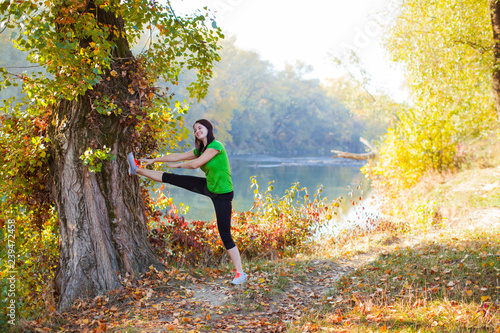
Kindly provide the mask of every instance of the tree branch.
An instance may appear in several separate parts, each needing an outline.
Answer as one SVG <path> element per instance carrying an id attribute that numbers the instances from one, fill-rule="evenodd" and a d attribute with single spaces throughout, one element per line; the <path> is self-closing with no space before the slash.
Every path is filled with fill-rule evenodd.
<path id="1" fill-rule="evenodd" d="M 376 148 L 370 144 L 367 140 L 361 137 L 360 138 L 360 142 L 361 142 L 371 150 L 367 153 L 357 154 L 355 153 L 345 152 L 337 150 L 331 150 L 332 153 L 336 153 L 337 155 L 336 156 L 332 156 L 332 158 L 347 158 L 357 160 L 367 160 L 372 159 L 376 157 L 378 153 Z"/>

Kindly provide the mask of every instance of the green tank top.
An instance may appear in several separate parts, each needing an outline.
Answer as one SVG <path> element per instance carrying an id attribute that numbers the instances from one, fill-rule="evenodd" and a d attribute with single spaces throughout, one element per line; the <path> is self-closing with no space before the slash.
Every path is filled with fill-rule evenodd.
<path id="1" fill-rule="evenodd" d="M 228 193 L 233 191 L 233 187 L 229 162 L 225 148 L 221 142 L 214 140 L 206 147 L 217 150 L 218 154 L 209 161 L 200 167 L 200 168 L 206 175 L 208 190 L 213 193 L 220 194 Z M 200 155 L 197 149 L 195 149 L 194 154 L 199 157 Z"/>

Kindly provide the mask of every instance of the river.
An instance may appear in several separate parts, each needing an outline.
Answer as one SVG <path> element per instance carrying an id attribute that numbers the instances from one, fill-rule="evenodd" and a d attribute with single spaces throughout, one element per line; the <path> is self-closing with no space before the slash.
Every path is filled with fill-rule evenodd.
<path id="1" fill-rule="evenodd" d="M 233 202 L 233 208 L 237 211 L 246 211 L 252 208 L 254 191 L 251 187 L 250 178 L 255 175 L 262 191 L 268 187 L 268 183 L 274 180 L 274 187 L 273 192 L 275 196 L 283 196 L 286 190 L 294 183 L 299 183 L 301 187 L 307 187 L 310 197 L 317 191 L 319 186 L 324 186 L 322 196 L 332 200 L 338 197 L 348 198 L 349 192 L 353 192 L 353 197 L 357 198 L 366 196 L 369 191 L 369 183 L 360 171 L 365 162 L 327 157 L 280 157 L 261 155 L 251 155 L 247 156 L 229 156 L 235 195 Z M 174 202 L 178 207 L 180 203 L 189 208 L 185 218 L 193 220 L 201 220 L 210 221 L 215 219 L 215 214 L 210 199 L 173 186 L 166 185 L 164 192 L 173 198 Z M 187 174 L 203 177 L 204 173 L 200 169 L 192 170 L 176 169 L 174 173 Z M 347 215 L 349 200 L 343 200 L 345 206 L 343 210 Z"/>

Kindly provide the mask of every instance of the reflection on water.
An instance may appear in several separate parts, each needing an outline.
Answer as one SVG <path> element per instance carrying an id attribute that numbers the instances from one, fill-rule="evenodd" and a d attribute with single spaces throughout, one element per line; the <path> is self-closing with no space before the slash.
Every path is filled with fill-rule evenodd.
<path id="1" fill-rule="evenodd" d="M 361 162 L 327 157 L 300 157 L 288 158 L 253 155 L 251 156 L 236 156 L 230 157 L 230 161 L 235 195 L 233 202 L 233 208 L 237 211 L 245 211 L 251 209 L 253 202 L 253 189 L 251 189 L 250 177 L 257 176 L 257 180 L 262 190 L 266 188 L 269 182 L 274 180 L 274 195 L 283 196 L 286 190 L 294 183 L 298 182 L 301 187 L 307 187 L 311 197 L 316 192 L 319 186 L 324 185 L 322 196 L 332 200 L 338 197 L 346 198 L 351 190 L 357 193 L 353 195 L 359 197 L 361 192 L 365 194 L 369 191 L 369 184 L 359 169 L 365 164 Z M 211 201 L 207 198 L 176 187 L 167 185 L 164 191 L 168 195 L 172 196 L 175 204 L 182 203 L 190 208 L 185 218 L 195 220 L 215 220 L 215 215 Z M 175 173 L 204 177 L 204 173 L 200 170 L 193 170 L 175 169 Z M 344 200 L 345 205 L 344 209 L 347 213 L 348 200 Z"/>

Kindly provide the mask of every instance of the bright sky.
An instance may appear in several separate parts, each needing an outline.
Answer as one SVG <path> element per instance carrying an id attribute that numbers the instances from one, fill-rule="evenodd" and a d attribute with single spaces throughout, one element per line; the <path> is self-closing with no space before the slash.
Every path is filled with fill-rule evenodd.
<path id="1" fill-rule="evenodd" d="M 403 75 L 388 58 L 380 44 L 383 31 L 376 22 L 389 23 L 395 12 L 390 6 L 391 0 L 222 0 L 171 0 L 172 7 L 180 14 L 189 13 L 206 6 L 215 14 L 217 23 L 223 30 L 225 34 L 235 36 L 237 47 L 258 52 L 263 60 L 269 61 L 279 70 L 284 68 L 285 64 L 295 64 L 297 59 L 314 68 L 310 76 L 323 80 L 340 75 L 340 70 L 334 65 L 328 53 L 337 54 L 348 48 L 354 49 L 363 61 L 363 66 L 371 74 L 374 88 L 383 90 L 398 100 L 402 100 L 406 95 L 402 87 Z"/>

